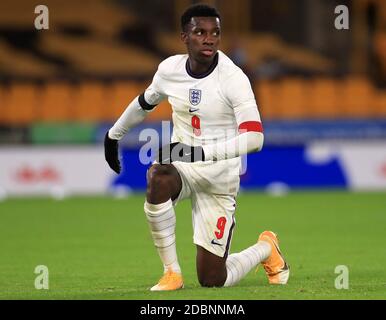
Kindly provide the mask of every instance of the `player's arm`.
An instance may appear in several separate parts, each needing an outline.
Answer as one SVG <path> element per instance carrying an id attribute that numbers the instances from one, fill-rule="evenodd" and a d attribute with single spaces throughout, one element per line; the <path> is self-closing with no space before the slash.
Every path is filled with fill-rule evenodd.
<path id="1" fill-rule="evenodd" d="M 204 157 L 205 161 L 210 160 L 219 160 L 230 159 L 254 152 L 257 152 L 261 150 L 263 146 L 264 140 L 263 128 L 260 119 L 256 116 L 254 110 L 258 111 L 256 106 L 255 108 L 251 108 L 242 112 L 243 116 L 248 117 L 248 120 L 240 123 L 238 129 L 239 134 L 233 138 L 229 139 L 224 142 L 214 144 L 204 145 L 203 148 Z"/>
<path id="2" fill-rule="evenodd" d="M 241 112 L 243 116 L 249 116 L 249 121 L 242 122 L 239 126 L 239 134 L 235 137 L 227 140 L 223 142 L 201 146 L 191 146 L 177 142 L 167 145 L 160 149 L 157 159 L 158 162 L 164 164 L 169 164 L 175 161 L 190 162 L 214 160 L 222 160 L 229 159 L 250 153 L 260 151 L 263 145 L 264 139 L 262 124 L 256 116 L 253 116 L 257 110 L 256 107 Z"/>
<path id="3" fill-rule="evenodd" d="M 128 106 L 123 113 L 110 130 L 106 133 L 104 142 L 105 158 L 111 169 L 120 174 L 121 168 L 119 157 L 119 141 L 128 131 L 130 129 L 141 123 L 146 117 L 148 113 L 154 109 L 158 103 L 162 101 L 163 97 L 157 86 L 158 77 L 156 73 L 150 86 L 146 91 L 134 99 Z"/>

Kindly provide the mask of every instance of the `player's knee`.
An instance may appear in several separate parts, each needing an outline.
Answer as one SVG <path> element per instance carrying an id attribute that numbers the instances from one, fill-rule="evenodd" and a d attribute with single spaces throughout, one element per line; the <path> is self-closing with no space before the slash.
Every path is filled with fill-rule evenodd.
<path id="1" fill-rule="evenodd" d="M 198 279 L 201 286 L 204 287 L 221 287 L 224 285 L 226 278 L 222 275 L 217 274 L 219 273 L 212 272 L 211 273 L 201 274 L 198 275 Z"/>
<path id="2" fill-rule="evenodd" d="M 163 165 L 155 164 L 148 171 L 147 178 L 148 190 L 153 192 L 156 191 L 162 191 L 169 190 L 170 183 L 171 177 L 170 170 L 167 166 Z"/>
<path id="3" fill-rule="evenodd" d="M 169 175 L 169 171 L 167 167 L 163 165 L 155 164 L 148 170 L 147 178 L 148 180 L 148 184 L 157 184 L 162 183 L 166 180 L 167 180 Z"/>

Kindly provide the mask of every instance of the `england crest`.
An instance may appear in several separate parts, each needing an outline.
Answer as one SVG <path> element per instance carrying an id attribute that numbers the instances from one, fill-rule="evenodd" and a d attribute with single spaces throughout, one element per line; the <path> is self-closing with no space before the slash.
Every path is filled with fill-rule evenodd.
<path id="1" fill-rule="evenodd" d="M 190 103 L 194 106 L 198 105 L 200 103 L 201 99 L 201 90 L 197 89 L 189 89 L 189 97 Z"/>

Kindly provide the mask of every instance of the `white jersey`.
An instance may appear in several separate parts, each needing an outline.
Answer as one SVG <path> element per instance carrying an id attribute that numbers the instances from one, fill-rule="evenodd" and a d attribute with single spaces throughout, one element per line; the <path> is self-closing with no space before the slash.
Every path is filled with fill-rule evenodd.
<path id="1" fill-rule="evenodd" d="M 151 84 L 144 93 L 145 102 L 150 105 L 156 105 L 167 98 L 172 107 L 173 131 L 172 142 L 180 142 L 190 145 L 202 145 L 222 142 L 237 135 L 240 124 L 251 121 L 260 122 L 260 117 L 250 83 L 246 75 L 222 52 L 218 50 L 218 54 L 212 67 L 206 74 L 196 77 L 189 70 L 187 54 L 172 56 L 161 62 Z"/>
<path id="2" fill-rule="evenodd" d="M 238 190 L 241 160 L 239 155 L 260 150 L 263 142 L 262 126 L 254 95 L 249 81 L 245 74 L 222 52 L 218 51 L 213 64 L 207 73 L 198 77 L 193 75 L 189 70 L 188 55 L 175 55 L 161 62 L 150 86 L 137 98 L 133 100 L 115 124 L 109 131 L 110 138 L 119 140 L 128 130 L 143 121 L 149 111 L 154 109 L 158 103 L 167 98 L 172 107 L 173 129 L 172 142 L 179 142 L 189 145 L 203 147 L 206 160 L 192 163 L 172 163 L 182 171 L 187 167 L 186 174 L 197 184 L 201 185 L 200 189 L 219 194 L 234 194 Z M 247 133 L 239 134 L 240 130 Z"/>

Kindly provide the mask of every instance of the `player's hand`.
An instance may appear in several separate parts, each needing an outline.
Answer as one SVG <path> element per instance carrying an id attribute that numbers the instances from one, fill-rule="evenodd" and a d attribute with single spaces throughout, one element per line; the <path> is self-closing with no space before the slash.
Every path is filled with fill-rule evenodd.
<path id="1" fill-rule="evenodd" d="M 175 142 L 167 145 L 159 149 L 156 159 L 160 164 L 169 164 L 176 161 L 189 162 L 204 161 L 205 157 L 203 149 L 201 146 L 190 146 L 179 142 Z"/>
<path id="2" fill-rule="evenodd" d="M 119 159 L 118 146 L 118 140 L 112 139 L 110 139 L 107 132 L 105 136 L 104 144 L 105 158 L 111 169 L 115 171 L 118 175 L 121 171 L 121 167 Z"/>

